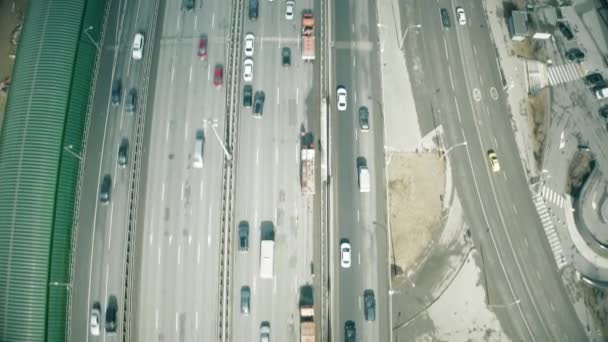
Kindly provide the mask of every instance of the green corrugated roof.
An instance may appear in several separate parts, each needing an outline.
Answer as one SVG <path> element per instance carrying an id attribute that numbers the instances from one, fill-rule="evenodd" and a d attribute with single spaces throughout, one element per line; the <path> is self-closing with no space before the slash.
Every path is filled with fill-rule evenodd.
<path id="1" fill-rule="evenodd" d="M 76 153 L 81 145 L 96 49 L 84 34 L 83 27 L 94 26 L 88 32 L 95 40 L 98 36 L 106 0 L 82 1 L 37 0 L 29 2 L 17 53 L 0 141 L 0 341 L 66 341 L 66 308 L 69 291 L 70 259 L 74 198 L 78 172 L 79 160 L 63 149 L 72 144 Z"/>

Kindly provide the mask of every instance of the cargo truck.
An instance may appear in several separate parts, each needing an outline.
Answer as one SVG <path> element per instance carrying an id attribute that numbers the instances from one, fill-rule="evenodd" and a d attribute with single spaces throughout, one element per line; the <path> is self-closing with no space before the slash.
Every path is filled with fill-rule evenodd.
<path id="1" fill-rule="evenodd" d="M 274 240 L 261 240 L 260 261 L 260 278 L 267 279 L 273 278 L 273 274 L 274 260 L 273 261 L 274 253 Z"/>
<path id="2" fill-rule="evenodd" d="M 303 14 L 302 23 L 302 59 L 305 61 L 314 61 L 315 57 L 315 52 L 314 29 L 314 21 L 313 14 L 309 12 Z"/>
<path id="3" fill-rule="evenodd" d="M 300 141 L 301 139 L 300 161 L 301 159 L 300 172 L 300 176 L 302 193 L 306 195 L 313 194 L 315 193 L 315 155 L 314 136 L 310 133 L 302 131 Z"/>
<path id="4" fill-rule="evenodd" d="M 358 170 L 359 176 L 358 175 L 359 188 L 360 192 L 365 193 L 370 192 L 370 175 L 367 166 L 363 165 L 361 165 Z"/>
<path id="5" fill-rule="evenodd" d="M 301 337 L 300 342 L 315 342 L 315 331 L 314 312 L 313 289 L 311 285 L 305 285 L 300 288 L 300 335 Z"/>

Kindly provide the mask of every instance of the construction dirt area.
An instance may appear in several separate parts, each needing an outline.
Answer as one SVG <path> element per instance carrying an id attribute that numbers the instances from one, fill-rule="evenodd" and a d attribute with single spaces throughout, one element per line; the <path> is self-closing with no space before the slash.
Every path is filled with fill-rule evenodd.
<path id="1" fill-rule="evenodd" d="M 414 265 L 417 259 L 431 243 L 440 231 L 443 206 L 442 199 L 445 186 L 445 164 L 436 153 L 395 153 L 390 155 L 390 161 L 387 166 L 388 177 L 389 207 L 390 225 L 394 262 L 392 275 L 397 276 Z"/>
<path id="2" fill-rule="evenodd" d="M 12 74 L 18 39 L 21 31 L 21 26 L 26 6 L 26 0 L 20 0 L 10 1 L 6 0 L 0 0 L 0 89 L 3 91 L 0 91 L 0 129 L 2 126 L 8 89 L 4 83 L 10 83 L 10 78 Z"/>

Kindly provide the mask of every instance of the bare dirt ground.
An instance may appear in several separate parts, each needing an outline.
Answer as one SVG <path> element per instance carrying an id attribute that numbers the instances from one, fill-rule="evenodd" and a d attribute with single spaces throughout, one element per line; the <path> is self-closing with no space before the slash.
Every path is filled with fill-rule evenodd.
<path id="1" fill-rule="evenodd" d="M 0 0 L 0 82 L 3 82 L 11 76 L 14 63 L 14 57 L 17 48 L 16 44 L 20 31 L 20 27 L 25 11 L 27 0 Z M 6 92 L 0 92 L 0 129 L 2 126 L 6 101 Z"/>
<path id="2" fill-rule="evenodd" d="M 530 126 L 532 127 L 533 149 L 534 156 L 537 168 L 542 168 L 542 163 L 548 128 L 548 97 L 550 96 L 549 89 L 545 88 L 537 93 L 536 95 L 530 95 L 527 102 L 528 106 L 527 112 L 529 113 Z"/>
<path id="3" fill-rule="evenodd" d="M 566 186 L 566 192 L 570 194 L 575 197 L 579 195 L 582 188 L 585 182 L 592 170 L 594 163 L 593 157 L 591 153 L 586 151 L 577 151 L 574 155 L 568 169 L 568 178 Z"/>
<path id="4" fill-rule="evenodd" d="M 395 261 L 393 268 L 393 276 L 398 275 L 415 264 L 416 260 L 431 243 L 432 239 L 441 228 L 442 198 L 445 186 L 445 164 L 439 157 L 437 153 L 393 153 L 388 165 L 389 209 L 393 254 Z"/>

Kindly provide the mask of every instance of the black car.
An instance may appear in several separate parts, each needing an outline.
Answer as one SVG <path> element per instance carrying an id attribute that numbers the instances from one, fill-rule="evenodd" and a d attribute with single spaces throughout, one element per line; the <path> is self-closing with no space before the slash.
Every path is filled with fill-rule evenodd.
<path id="1" fill-rule="evenodd" d="M 442 24 L 445 27 L 450 27 L 451 25 L 451 23 L 449 13 L 447 9 L 445 8 L 441 8 L 440 11 L 440 13 Z"/>
<path id="2" fill-rule="evenodd" d="M 183 8 L 188 11 L 189 11 L 193 10 L 194 6 L 194 0 L 182 0 L 182 8 Z"/>
<path id="3" fill-rule="evenodd" d="M 281 56 L 282 54 L 282 65 L 285 66 L 290 66 L 291 64 L 291 52 L 290 48 L 286 47 L 284 47 L 283 46 Z"/>
<path id="4" fill-rule="evenodd" d="M 251 85 L 245 85 L 243 91 L 243 106 L 246 107 L 251 107 L 252 105 L 253 90 Z"/>
<path id="5" fill-rule="evenodd" d="M 250 314 L 250 297 L 251 299 L 250 291 L 250 287 L 248 286 L 242 286 L 241 289 L 241 314 L 246 315 Z"/>
<path id="6" fill-rule="evenodd" d="M 369 129 L 369 112 L 367 107 L 363 106 L 359 108 L 359 121 L 360 129 L 363 131 L 368 131 Z"/>
<path id="7" fill-rule="evenodd" d="M 112 184 L 111 177 L 109 174 L 105 174 L 101 182 L 100 187 L 99 198 L 101 203 L 106 203 L 110 201 L 111 193 L 111 188 Z"/>
<path id="8" fill-rule="evenodd" d="M 117 314 L 118 306 L 116 297 L 113 295 L 111 295 L 108 300 L 105 316 L 105 325 L 106 333 L 111 334 L 115 333 L 117 329 Z"/>
<path id="9" fill-rule="evenodd" d="M 127 138 L 123 138 L 119 146 L 118 153 L 118 157 L 117 161 L 118 163 L 121 167 L 125 167 L 128 161 L 128 140 Z"/>
<path id="10" fill-rule="evenodd" d="M 585 58 L 585 54 L 578 48 L 571 48 L 565 53 L 567 59 L 574 62 L 578 62 Z"/>
<path id="11" fill-rule="evenodd" d="M 124 108 L 126 112 L 131 113 L 135 111 L 136 109 L 136 89 L 132 88 L 129 92 L 125 100 Z"/>
<path id="12" fill-rule="evenodd" d="M 261 118 L 263 114 L 264 103 L 265 99 L 265 93 L 262 91 L 258 91 L 255 93 L 254 102 L 254 109 L 253 116 L 257 118 Z"/>
<path id="13" fill-rule="evenodd" d="M 345 326 L 345 330 L 344 334 L 345 338 L 345 342 L 356 342 L 356 330 L 354 321 L 346 321 Z"/>
<path id="14" fill-rule="evenodd" d="M 258 0 L 249 0 L 248 9 L 248 15 L 250 20 L 256 20 L 258 16 Z"/>
<path id="15" fill-rule="evenodd" d="M 111 97 L 111 101 L 112 105 L 117 105 L 120 103 L 121 93 L 121 79 L 117 79 L 113 81 L 112 86 Z"/>
<path id="16" fill-rule="evenodd" d="M 584 77 L 584 79 L 585 83 L 590 86 L 594 86 L 604 81 L 603 76 L 599 73 L 592 73 Z"/>
<path id="17" fill-rule="evenodd" d="M 247 221 L 241 221 L 239 224 L 238 235 L 239 233 L 239 251 L 243 252 L 247 252 L 248 250 L 249 225 Z"/>
<path id="18" fill-rule="evenodd" d="M 564 36 L 567 40 L 571 40 L 574 36 L 574 35 L 572 31 L 568 25 L 564 22 L 558 22 L 558 24 L 557 25 L 560 31 Z"/>
<path id="19" fill-rule="evenodd" d="M 373 290 L 369 289 L 365 289 L 363 295 L 363 296 L 364 317 L 366 321 L 375 321 L 375 299 Z"/>
<path id="20" fill-rule="evenodd" d="M 599 115 L 600 115 L 605 118 L 608 119 L 608 105 L 605 105 L 599 109 Z"/>

